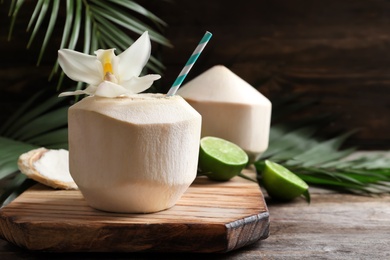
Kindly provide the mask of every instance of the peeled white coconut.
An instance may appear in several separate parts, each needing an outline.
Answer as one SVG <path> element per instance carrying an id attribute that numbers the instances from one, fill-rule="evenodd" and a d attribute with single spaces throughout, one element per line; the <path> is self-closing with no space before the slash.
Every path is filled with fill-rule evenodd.
<path id="1" fill-rule="evenodd" d="M 52 187 L 56 189 L 77 189 L 77 186 L 73 180 L 69 172 L 68 161 L 68 151 L 63 149 L 55 150 L 54 149 L 38 148 L 23 154 L 19 157 L 18 164 L 20 171 L 30 178 L 43 184 Z"/>
<path id="2" fill-rule="evenodd" d="M 187 83 L 177 93 L 181 96 L 202 115 L 202 136 L 216 136 L 230 141 L 238 145 L 249 154 L 251 162 L 255 159 L 268 148 L 271 113 L 272 103 L 258 91 L 241 78 L 222 65 L 218 65 L 213 67 Z"/>
<path id="3" fill-rule="evenodd" d="M 172 207 L 187 189 L 196 177 L 201 127 L 201 116 L 180 96 L 167 97 L 161 94 L 138 94 L 130 97 L 106 98 L 92 96 L 85 98 L 71 107 L 68 114 L 69 132 L 70 172 L 89 205 L 100 210 L 116 212 L 139 213 L 147 213 L 159 211 Z"/>

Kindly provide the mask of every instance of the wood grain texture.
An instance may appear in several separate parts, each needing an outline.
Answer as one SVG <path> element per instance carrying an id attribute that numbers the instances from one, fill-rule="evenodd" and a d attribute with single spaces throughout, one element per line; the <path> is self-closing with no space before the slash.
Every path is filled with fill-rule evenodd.
<path id="1" fill-rule="evenodd" d="M 140 251 L 175 252 L 227 252 L 251 244 L 268 236 L 269 219 L 267 207 L 261 192 L 257 184 L 237 177 L 233 180 L 228 182 L 213 182 L 200 176 L 173 208 L 153 214 L 122 214 L 102 212 L 89 207 L 79 191 L 71 191 L 55 190 L 39 185 L 34 186 L 0 211 L 0 231 L 3 238 L 21 247 L 33 250 L 38 250 L 64 252 L 136 252 Z"/>
<path id="2" fill-rule="evenodd" d="M 390 243 L 390 196 L 386 195 L 369 197 L 334 193 L 320 193 L 312 195 L 312 203 L 308 205 L 302 201 L 295 201 L 294 203 L 282 204 L 268 201 L 271 218 L 270 238 L 258 245 L 249 255 L 253 256 L 257 254 L 259 258 L 282 259 L 390 259 L 390 251 L 388 247 Z"/>
<path id="3" fill-rule="evenodd" d="M 221 259 L 234 260 L 238 259 L 253 260 L 264 259 L 268 260 L 301 259 L 341 259 L 345 260 L 366 259 L 390 259 L 390 253 L 389 247 L 390 241 L 390 195 L 374 196 L 362 196 L 333 193 L 317 189 L 311 189 L 312 200 L 310 205 L 300 199 L 289 203 L 278 203 L 265 196 L 270 216 L 270 234 L 268 238 L 236 250 L 221 254 L 173 253 L 134 252 L 130 253 L 61 253 L 28 251 L 13 245 L 5 240 L 0 240 L 0 259 L 84 259 L 137 259 L 141 260 L 154 259 Z"/>

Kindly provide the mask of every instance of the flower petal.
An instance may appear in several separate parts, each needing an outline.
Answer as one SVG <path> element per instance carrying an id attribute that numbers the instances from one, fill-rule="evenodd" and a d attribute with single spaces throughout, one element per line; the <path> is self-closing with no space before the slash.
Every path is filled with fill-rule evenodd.
<path id="1" fill-rule="evenodd" d="M 84 90 L 79 90 L 67 92 L 63 92 L 59 94 L 59 97 L 75 95 L 79 95 L 83 94 L 90 95 L 94 95 L 94 94 L 96 91 L 97 87 L 92 85 L 90 85 Z"/>
<path id="2" fill-rule="evenodd" d="M 129 92 L 134 94 L 139 93 L 147 89 L 152 85 L 154 81 L 160 79 L 161 77 L 160 75 L 156 74 L 151 74 L 141 77 L 133 77 L 127 81 L 122 82 L 121 85 L 129 91 Z"/>
<path id="3" fill-rule="evenodd" d="M 111 98 L 116 97 L 127 94 L 131 94 L 133 93 L 129 93 L 129 91 L 120 85 L 113 83 L 109 81 L 103 81 L 97 88 L 96 92 L 95 93 L 96 96 L 107 97 Z"/>
<path id="4" fill-rule="evenodd" d="M 102 82 L 103 78 L 103 69 L 96 57 L 68 49 L 63 49 L 58 51 L 58 60 L 61 67 L 66 75 L 73 80 L 87 83 L 93 85 L 97 85 Z"/>
<path id="5" fill-rule="evenodd" d="M 132 76 L 139 76 L 143 68 L 147 62 L 150 57 L 151 49 L 151 44 L 149 36 L 147 30 L 127 49 L 119 55 L 118 54 L 119 60 L 118 73 L 121 81 L 125 81 L 129 80 Z"/>

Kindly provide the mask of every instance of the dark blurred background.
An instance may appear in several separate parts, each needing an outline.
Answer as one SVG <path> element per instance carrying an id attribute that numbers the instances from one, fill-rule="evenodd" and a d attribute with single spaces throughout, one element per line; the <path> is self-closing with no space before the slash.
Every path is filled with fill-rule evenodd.
<path id="1" fill-rule="evenodd" d="M 214 65 L 221 64 L 226 66 L 257 89 L 272 101 L 277 101 L 286 97 L 299 96 L 293 103 L 314 101 L 312 106 L 302 111 L 292 113 L 286 120 L 292 120 L 329 114 L 335 117 L 323 130 L 327 136 L 355 129 L 360 130 L 348 140 L 348 144 L 357 146 L 361 149 L 390 149 L 390 1 L 382 0 L 332 0 L 322 1 L 300 0 L 285 0 L 209 1 L 201 0 L 151 1 L 143 0 L 138 2 L 164 20 L 169 26 L 162 32 L 173 43 L 173 48 L 152 46 L 167 67 L 160 82 L 163 92 L 168 89 L 206 30 L 213 33 L 212 39 L 187 77 L 186 82 Z M 27 8 L 28 2 L 19 15 L 27 19 L 18 19 L 11 42 L 6 41 L 10 21 L 7 16 L 8 4 L 0 5 L 0 122 L 2 122 L 36 90 L 47 87 L 55 88 L 55 84 L 47 80 L 56 57 L 58 45 L 51 44 L 40 67 L 35 67 L 41 40 L 35 41 L 30 50 L 26 50 L 29 34 L 24 31 L 32 11 Z M 56 37 L 60 39 L 62 31 L 58 31 Z"/>

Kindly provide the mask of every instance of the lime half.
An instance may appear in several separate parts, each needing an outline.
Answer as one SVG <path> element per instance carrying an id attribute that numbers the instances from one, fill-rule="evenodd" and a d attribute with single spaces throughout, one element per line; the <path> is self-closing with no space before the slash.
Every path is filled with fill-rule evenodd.
<path id="1" fill-rule="evenodd" d="M 248 162 L 248 155 L 240 147 L 233 143 L 229 141 L 220 138 L 208 136 L 209 137 L 203 137 L 200 141 L 199 163 L 199 167 L 202 173 L 208 176 L 210 179 L 222 181 L 226 181 L 241 173 L 241 172 Z"/>
<path id="2" fill-rule="evenodd" d="M 286 168 L 279 164 L 266 160 L 262 175 L 262 183 L 267 192 L 270 197 L 280 200 L 288 201 L 292 200 L 301 195 L 305 196 L 307 201 L 309 202 L 310 198 L 308 190 L 309 186 L 303 180 Z"/>

